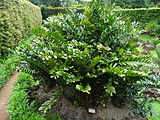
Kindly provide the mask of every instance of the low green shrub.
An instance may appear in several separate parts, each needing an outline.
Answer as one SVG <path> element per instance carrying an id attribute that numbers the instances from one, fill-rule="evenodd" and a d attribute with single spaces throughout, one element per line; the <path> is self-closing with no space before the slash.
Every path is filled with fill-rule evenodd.
<path id="1" fill-rule="evenodd" d="M 26 66 L 38 73 L 38 76 L 43 75 L 51 81 L 53 81 L 63 88 L 66 93 L 66 96 L 80 105 L 87 108 L 93 106 L 101 104 L 106 104 L 106 100 L 111 99 L 113 103 L 117 104 L 118 101 L 122 106 L 122 102 L 131 101 L 144 88 L 148 86 L 140 84 L 148 80 L 149 80 L 148 75 L 150 69 L 153 65 L 150 62 L 149 56 L 142 55 L 137 49 L 134 42 L 136 30 L 132 26 L 129 22 L 122 21 L 121 17 L 116 17 L 116 14 L 113 10 L 113 8 L 111 4 L 106 5 L 100 2 L 91 2 L 89 6 L 83 14 L 76 12 L 78 11 L 70 10 L 69 9 L 68 14 L 60 14 L 52 18 L 41 28 L 37 28 L 33 31 L 35 35 L 35 39 L 20 42 L 20 45 L 17 49 L 18 53 L 22 58 Z"/>
<path id="2" fill-rule="evenodd" d="M 19 63 L 19 57 L 16 55 L 9 55 L 6 57 L 0 57 L 0 88 L 9 80 L 10 76 L 13 72 L 14 71 L 16 70 L 16 67 Z"/>
<path id="3" fill-rule="evenodd" d="M 8 109 L 10 116 L 9 115 L 10 120 L 46 120 L 36 111 L 35 107 L 35 103 L 34 102 L 30 103 L 29 102 L 28 93 L 30 88 L 34 86 L 35 84 L 36 86 L 36 82 L 34 81 L 32 76 L 28 74 L 24 73 L 21 72 L 18 78 L 18 80 L 15 84 L 15 86 L 12 93 L 8 107 Z"/>

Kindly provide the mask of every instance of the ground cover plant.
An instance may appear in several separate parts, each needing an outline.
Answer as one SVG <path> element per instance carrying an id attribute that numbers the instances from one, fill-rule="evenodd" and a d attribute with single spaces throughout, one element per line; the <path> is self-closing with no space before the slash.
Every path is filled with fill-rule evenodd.
<path id="1" fill-rule="evenodd" d="M 33 77 L 31 75 L 21 72 L 16 83 L 15 82 L 15 86 L 12 93 L 8 107 L 8 109 L 10 116 L 10 120 L 45 120 L 37 111 L 36 113 L 35 104 L 34 102 L 30 103 L 29 101 L 28 94 L 30 88 L 37 84 L 33 79 Z"/>
<path id="2" fill-rule="evenodd" d="M 16 55 L 7 55 L 9 56 L 4 56 L 2 57 L 1 55 L 0 60 L 0 88 L 8 81 L 12 73 L 16 70 L 16 66 L 18 66 L 19 62 L 19 57 Z"/>
<path id="3" fill-rule="evenodd" d="M 17 53 L 21 56 L 24 67 L 28 68 L 34 71 L 34 74 L 43 78 L 41 82 L 49 89 L 53 88 L 56 84 L 65 91 L 64 94 L 67 98 L 80 106 L 87 108 L 92 106 L 105 105 L 109 99 L 117 106 L 121 105 L 126 102 L 130 102 L 145 88 L 150 84 L 142 85 L 146 81 L 153 80 L 148 77 L 150 70 L 153 66 L 150 62 L 149 56 L 143 55 L 141 53 L 136 47 L 135 38 L 136 29 L 133 28 L 131 23 L 129 22 L 122 21 L 121 17 L 116 17 L 112 4 L 107 5 L 102 2 L 98 2 L 92 1 L 83 14 L 68 10 L 68 14 L 60 14 L 48 20 L 43 27 L 34 28 L 32 39 L 21 41 L 17 49 Z M 138 111 L 140 115 L 145 115 L 144 111 Z M 72 93 L 66 95 L 65 92 Z M 139 110 L 144 106 L 140 106 Z"/>

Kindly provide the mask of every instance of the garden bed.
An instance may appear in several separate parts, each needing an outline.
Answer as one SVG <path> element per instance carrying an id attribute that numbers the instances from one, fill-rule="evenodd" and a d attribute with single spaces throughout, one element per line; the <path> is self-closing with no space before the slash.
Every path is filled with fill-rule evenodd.
<path id="1" fill-rule="evenodd" d="M 17 51 L 18 55 L 22 58 L 21 67 L 33 76 L 23 73 L 21 73 L 13 91 L 9 106 L 10 118 L 14 120 L 23 119 L 23 120 L 28 119 L 41 120 L 45 119 L 50 120 L 61 120 L 59 119 L 68 120 L 146 120 L 150 109 L 147 104 L 148 100 L 141 91 L 155 84 L 159 81 L 157 80 L 151 79 L 150 75 L 156 63 L 153 63 L 151 56 L 142 54 L 141 50 L 137 49 L 136 43 L 138 30 L 128 21 L 124 22 L 121 18 L 116 17 L 117 13 L 112 9 L 112 5 L 98 2 L 92 2 L 88 7 L 88 9 L 82 14 L 75 11 L 68 11 L 68 14 L 60 14 L 49 19 L 45 23 L 42 27 L 38 27 L 33 30 L 33 36 L 26 40 L 20 41 Z M 150 44 L 143 40 L 141 40 L 140 49 L 147 48 Z M 152 46 L 152 50 L 157 47 Z M 90 108 L 92 112 L 87 112 Z M 35 83 L 34 79 L 39 81 Z"/>

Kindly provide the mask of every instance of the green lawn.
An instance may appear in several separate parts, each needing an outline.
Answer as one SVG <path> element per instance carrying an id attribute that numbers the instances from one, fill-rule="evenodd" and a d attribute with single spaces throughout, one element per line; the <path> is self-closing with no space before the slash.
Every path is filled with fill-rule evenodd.
<path id="1" fill-rule="evenodd" d="M 141 35 L 137 38 L 140 40 L 142 40 L 149 43 L 153 45 L 157 45 L 159 42 L 159 38 L 148 36 L 150 35 L 145 34 L 143 35 Z"/>
<path id="2" fill-rule="evenodd" d="M 142 35 L 141 34 L 138 38 L 139 40 L 143 40 L 147 42 L 151 41 L 155 41 L 159 38 L 155 38 L 150 36 L 146 34 Z"/>

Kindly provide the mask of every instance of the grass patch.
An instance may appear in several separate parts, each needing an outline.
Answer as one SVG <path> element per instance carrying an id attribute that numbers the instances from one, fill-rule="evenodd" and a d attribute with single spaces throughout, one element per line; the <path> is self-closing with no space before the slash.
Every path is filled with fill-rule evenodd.
<path id="1" fill-rule="evenodd" d="M 15 55 L 9 55 L 4 57 L 0 57 L 0 88 L 8 81 L 10 76 L 13 72 L 14 71 L 16 70 L 16 67 L 19 63 L 19 57 Z"/>
<path id="2" fill-rule="evenodd" d="M 158 40 L 160 39 L 156 38 L 150 36 L 146 34 L 142 35 L 141 35 L 137 38 L 140 40 L 142 40 L 146 42 L 152 42 L 153 40 L 153 42 Z"/>
<path id="3" fill-rule="evenodd" d="M 158 46 L 159 42 L 159 38 L 157 37 L 152 37 L 146 34 L 142 35 L 137 38 L 140 40 L 142 40 L 152 45 L 157 46 Z"/>

